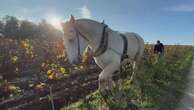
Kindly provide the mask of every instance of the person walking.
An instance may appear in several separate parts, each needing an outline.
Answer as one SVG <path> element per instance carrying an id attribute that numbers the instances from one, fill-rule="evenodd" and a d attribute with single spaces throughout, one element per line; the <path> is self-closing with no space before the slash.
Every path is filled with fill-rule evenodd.
<path id="1" fill-rule="evenodd" d="M 157 42 L 154 47 L 154 53 L 160 55 L 158 56 L 163 56 L 164 54 L 164 47 L 163 43 L 161 43 L 158 39 Z"/>

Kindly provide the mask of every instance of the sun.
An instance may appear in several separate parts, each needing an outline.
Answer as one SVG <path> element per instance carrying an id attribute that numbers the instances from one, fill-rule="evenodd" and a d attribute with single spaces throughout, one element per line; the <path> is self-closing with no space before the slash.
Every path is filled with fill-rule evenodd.
<path id="1" fill-rule="evenodd" d="M 62 30 L 61 21 L 62 21 L 60 17 L 54 16 L 50 16 L 47 18 L 47 22 L 53 26 L 55 28 L 59 30 Z"/>

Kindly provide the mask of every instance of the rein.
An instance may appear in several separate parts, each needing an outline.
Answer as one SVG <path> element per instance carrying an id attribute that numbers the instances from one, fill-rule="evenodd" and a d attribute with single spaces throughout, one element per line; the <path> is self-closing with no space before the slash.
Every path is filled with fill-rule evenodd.
<path id="1" fill-rule="evenodd" d="M 79 35 L 76 30 L 76 34 L 78 45 L 77 50 L 78 48 L 78 53 L 79 61 L 81 61 L 81 52 L 80 49 L 81 51 L 80 46 L 80 40 Z"/>
<path id="2" fill-rule="evenodd" d="M 78 30 L 75 26 L 73 26 L 76 32 L 77 41 L 78 45 L 77 49 L 78 51 L 79 61 L 81 61 L 81 55 L 82 57 L 81 53 L 80 40 L 79 35 L 83 36 L 81 37 L 83 38 L 87 41 L 89 42 L 90 40 L 80 32 Z"/>
<path id="3" fill-rule="evenodd" d="M 80 32 L 79 32 L 77 28 L 76 29 L 74 25 L 74 28 L 76 32 L 76 35 L 78 38 L 80 34 L 85 40 L 89 42 L 90 40 L 84 35 Z"/>
<path id="4" fill-rule="evenodd" d="M 106 35 L 106 28 L 109 26 L 105 25 L 104 24 L 102 35 L 99 46 L 96 50 L 97 51 L 93 52 L 93 56 L 96 57 L 101 55 L 107 50 L 108 46 L 108 35 Z M 80 41 L 79 35 L 81 35 L 85 40 L 89 42 L 90 40 L 85 36 L 74 26 L 75 32 L 76 30 L 76 34 L 78 45 L 78 49 L 77 47 L 78 51 L 78 55 L 80 60 L 81 60 Z"/>

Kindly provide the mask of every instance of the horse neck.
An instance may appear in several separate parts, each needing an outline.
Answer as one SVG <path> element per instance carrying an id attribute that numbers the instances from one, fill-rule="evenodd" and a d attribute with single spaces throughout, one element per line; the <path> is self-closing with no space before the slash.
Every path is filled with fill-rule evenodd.
<path id="1" fill-rule="evenodd" d="M 79 20 L 77 20 L 76 23 L 76 27 L 81 34 L 89 40 L 88 43 L 91 49 L 92 48 L 94 50 L 96 50 L 98 47 L 99 43 L 101 39 L 103 29 L 102 31 L 102 25 L 99 24 L 101 23 L 94 22 L 90 22 Z"/>

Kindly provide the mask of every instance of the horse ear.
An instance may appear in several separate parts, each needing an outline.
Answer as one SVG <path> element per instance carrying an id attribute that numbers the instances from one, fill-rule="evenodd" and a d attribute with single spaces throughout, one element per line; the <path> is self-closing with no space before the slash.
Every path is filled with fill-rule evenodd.
<path id="1" fill-rule="evenodd" d="M 75 21 L 75 19 L 73 15 L 71 15 L 70 22 L 70 23 L 74 23 Z"/>

